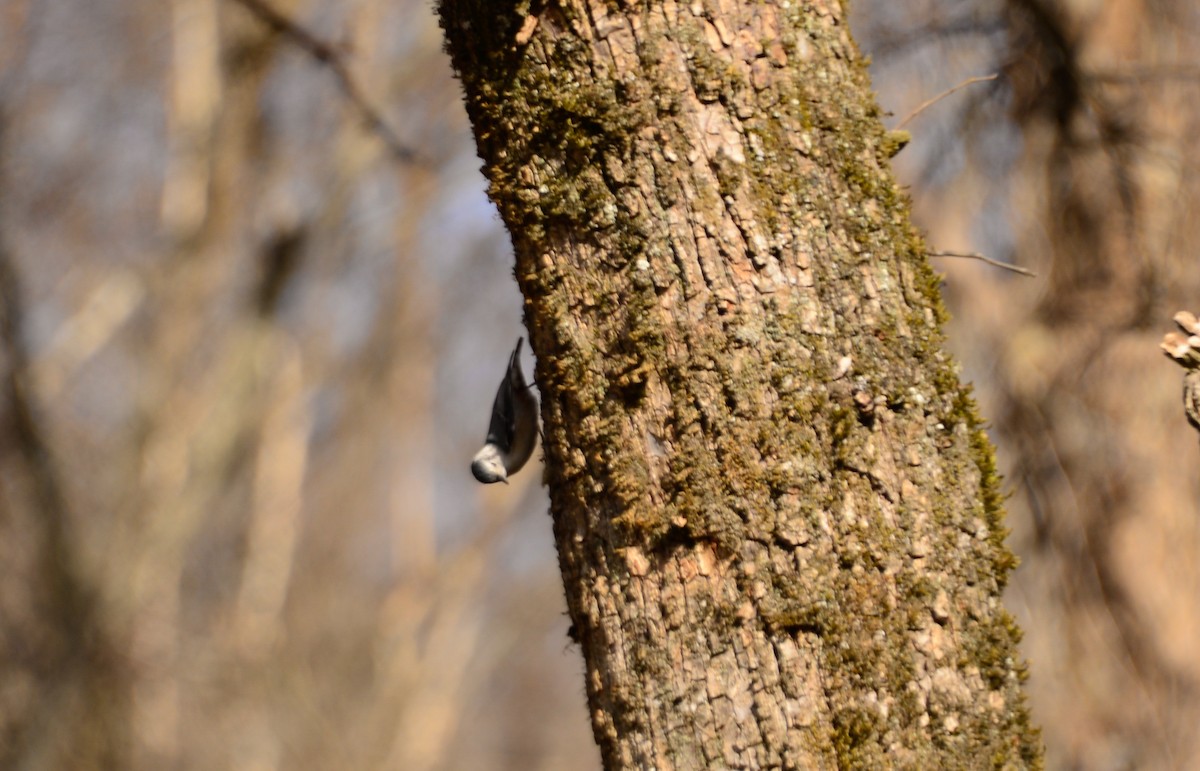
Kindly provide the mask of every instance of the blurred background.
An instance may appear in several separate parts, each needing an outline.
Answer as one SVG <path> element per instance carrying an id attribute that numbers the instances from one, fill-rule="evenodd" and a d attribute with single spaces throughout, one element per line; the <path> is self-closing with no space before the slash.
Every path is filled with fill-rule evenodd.
<path id="1" fill-rule="evenodd" d="M 538 465 L 505 486 L 478 486 L 468 472 L 507 353 L 523 330 L 507 237 L 485 194 L 471 137 L 429 0 L 0 0 L 0 769 L 597 769 L 576 649 L 571 644 Z M 913 142 L 895 161 L 933 250 L 982 254 L 1036 271 L 1033 279 L 962 258 L 935 257 L 954 317 L 949 340 L 991 421 L 1010 492 L 1011 545 L 1022 559 L 1006 598 L 1026 632 L 1030 696 L 1055 769 L 1186 769 L 1200 753 L 1200 448 L 1179 404 L 1181 372 L 1156 347 L 1177 309 L 1200 310 L 1198 183 L 1194 138 L 1200 135 L 1200 7 L 1190 0 L 857 0 L 853 28 L 867 52 L 890 128 L 937 94 L 979 77 L 908 120 Z"/>

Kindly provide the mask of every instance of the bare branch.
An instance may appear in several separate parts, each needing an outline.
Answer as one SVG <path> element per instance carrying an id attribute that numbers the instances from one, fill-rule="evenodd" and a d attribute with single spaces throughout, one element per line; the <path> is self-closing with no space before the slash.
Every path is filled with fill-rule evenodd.
<path id="1" fill-rule="evenodd" d="M 992 74 L 984 76 L 971 77 L 927 100 L 921 104 L 906 116 L 895 128 L 902 128 L 927 108 L 965 87 L 976 83 L 994 81 L 1000 76 L 997 72 Z"/>
<path id="2" fill-rule="evenodd" d="M 980 260 L 992 266 L 1017 273 L 1029 277 L 1036 277 L 1036 273 L 1017 265 L 1000 261 L 978 253 L 963 253 L 939 251 L 940 252 L 926 252 L 927 256 L 932 257 L 959 258 Z"/>
<path id="3" fill-rule="evenodd" d="M 396 159 L 405 162 L 417 161 L 417 153 L 401 140 L 383 118 L 379 110 L 370 102 L 344 62 L 342 55 L 334 46 L 324 41 L 262 0 L 231 0 L 250 12 L 260 21 L 276 32 L 285 36 L 316 60 L 327 67 L 334 75 L 345 97 L 361 114 L 368 128 L 377 135 Z"/>

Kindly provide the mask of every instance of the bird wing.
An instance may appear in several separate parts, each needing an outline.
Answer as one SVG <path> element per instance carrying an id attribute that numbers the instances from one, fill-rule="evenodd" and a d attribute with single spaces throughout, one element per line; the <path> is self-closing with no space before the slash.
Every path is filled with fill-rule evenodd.
<path id="1" fill-rule="evenodd" d="M 486 441 L 494 445 L 503 453 L 508 453 L 511 449 L 516 429 L 516 409 L 514 388 L 523 386 L 524 378 L 519 366 L 519 353 L 524 339 L 520 337 L 510 357 L 508 367 L 497 391 L 492 410 L 488 434 Z"/>

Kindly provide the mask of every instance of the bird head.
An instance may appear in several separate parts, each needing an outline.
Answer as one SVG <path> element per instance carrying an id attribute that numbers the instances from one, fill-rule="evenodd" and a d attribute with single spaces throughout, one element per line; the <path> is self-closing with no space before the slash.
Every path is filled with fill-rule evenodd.
<path id="1" fill-rule="evenodd" d="M 507 471 L 498 453 L 493 446 L 489 445 L 483 448 L 472 461 L 471 468 L 473 474 L 478 481 L 485 484 L 500 482 L 507 484 Z"/>

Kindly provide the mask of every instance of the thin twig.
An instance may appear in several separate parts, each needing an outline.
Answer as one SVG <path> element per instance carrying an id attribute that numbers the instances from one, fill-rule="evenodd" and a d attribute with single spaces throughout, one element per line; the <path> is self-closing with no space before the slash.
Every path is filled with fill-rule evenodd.
<path id="1" fill-rule="evenodd" d="M 902 128 L 927 108 L 965 87 L 975 83 L 993 81 L 999 77 L 999 73 L 994 73 L 990 75 L 971 77 L 927 100 L 921 104 L 909 114 L 897 125 L 897 129 Z"/>
<path id="2" fill-rule="evenodd" d="M 361 114 L 368 128 L 377 135 L 396 159 L 407 162 L 416 161 L 416 152 L 404 143 L 384 120 L 380 112 L 366 97 L 346 65 L 340 52 L 334 47 L 270 6 L 263 0 L 233 0 L 251 13 L 274 31 L 285 36 L 332 72 L 345 96 Z"/>
<path id="3" fill-rule="evenodd" d="M 1007 270 L 1030 277 L 1036 277 L 1035 273 L 1025 268 L 1012 264 L 993 259 L 981 254 L 975 253 L 935 252 L 926 252 L 927 256 L 932 257 L 962 258 L 979 260 L 995 267 Z"/>

